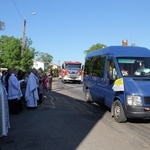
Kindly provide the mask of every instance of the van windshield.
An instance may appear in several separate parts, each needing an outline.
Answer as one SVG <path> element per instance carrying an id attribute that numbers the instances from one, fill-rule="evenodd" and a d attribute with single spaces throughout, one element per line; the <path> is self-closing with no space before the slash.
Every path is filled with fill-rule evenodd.
<path id="1" fill-rule="evenodd" d="M 120 70 L 123 76 L 131 76 L 129 77 L 134 76 L 150 76 L 150 57 L 118 57 L 117 59 L 119 67 L 120 67 Z"/>

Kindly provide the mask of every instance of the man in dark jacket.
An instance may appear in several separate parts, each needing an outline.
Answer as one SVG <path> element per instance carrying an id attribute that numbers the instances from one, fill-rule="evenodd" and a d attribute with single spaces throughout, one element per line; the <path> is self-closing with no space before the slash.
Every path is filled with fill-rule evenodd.
<path id="1" fill-rule="evenodd" d="M 12 72 L 12 68 L 9 68 L 6 75 L 5 76 L 5 82 L 6 90 L 8 93 L 8 83 L 9 77 L 10 77 Z"/>

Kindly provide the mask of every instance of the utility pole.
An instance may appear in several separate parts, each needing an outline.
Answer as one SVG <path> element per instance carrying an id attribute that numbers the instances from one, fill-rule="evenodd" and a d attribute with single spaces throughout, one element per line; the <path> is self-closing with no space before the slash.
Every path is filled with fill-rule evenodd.
<path id="1" fill-rule="evenodd" d="M 22 42 L 21 52 L 21 56 L 22 56 L 25 49 L 25 45 L 26 37 L 26 19 L 24 19 L 23 25 L 23 29 Z M 36 12 L 35 12 L 33 13 L 32 14 L 32 15 L 36 15 Z"/>
<path id="2" fill-rule="evenodd" d="M 25 38 L 26 34 L 25 35 L 26 31 L 26 19 L 24 19 L 23 28 L 22 42 L 21 52 L 21 56 L 22 56 L 25 49 L 25 44 L 26 36 Z"/>

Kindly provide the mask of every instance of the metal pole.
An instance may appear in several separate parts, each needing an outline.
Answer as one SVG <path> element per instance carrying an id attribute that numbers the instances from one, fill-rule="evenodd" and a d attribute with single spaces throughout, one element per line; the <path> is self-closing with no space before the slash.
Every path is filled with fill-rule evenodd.
<path id="1" fill-rule="evenodd" d="M 25 38 L 26 34 L 26 19 L 24 19 L 23 30 L 22 42 L 21 55 L 22 56 L 25 49 L 25 42 L 26 36 Z"/>
<path id="2" fill-rule="evenodd" d="M 26 19 L 24 19 L 23 25 L 23 29 L 22 42 L 21 52 L 21 56 L 23 56 L 23 53 L 25 49 L 25 45 L 26 37 Z M 36 15 L 36 12 L 35 12 L 33 13 L 32 14 L 32 15 Z"/>

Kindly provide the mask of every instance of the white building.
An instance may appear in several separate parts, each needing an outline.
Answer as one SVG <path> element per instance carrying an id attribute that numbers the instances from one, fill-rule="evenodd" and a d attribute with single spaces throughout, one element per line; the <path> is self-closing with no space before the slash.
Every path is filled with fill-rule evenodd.
<path id="1" fill-rule="evenodd" d="M 43 70 L 47 69 L 47 66 L 49 66 L 53 69 L 60 69 L 60 66 L 57 65 L 52 63 L 40 61 L 34 60 L 33 63 L 33 68 L 39 69 L 40 68 L 44 69 Z"/>

